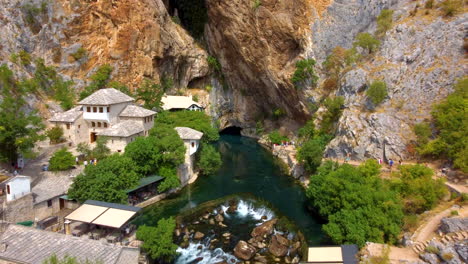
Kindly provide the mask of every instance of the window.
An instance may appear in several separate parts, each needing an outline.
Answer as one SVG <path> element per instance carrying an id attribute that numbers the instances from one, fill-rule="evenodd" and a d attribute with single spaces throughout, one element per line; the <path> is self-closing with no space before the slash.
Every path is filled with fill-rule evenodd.
<path id="1" fill-rule="evenodd" d="M 91 122 L 91 126 L 94 127 L 95 127 L 95 122 Z"/>
<path id="2" fill-rule="evenodd" d="M 47 203 L 47 207 L 52 207 L 53 203 L 53 201 L 52 200 L 48 200 Z"/>
<path id="3" fill-rule="evenodd" d="M 99 107 L 99 113 L 103 113 L 103 107 Z"/>
<path id="4" fill-rule="evenodd" d="M 93 112 L 96 113 L 97 111 L 97 107 L 93 107 Z"/>
<path id="5" fill-rule="evenodd" d="M 108 124 L 107 123 L 103 123 L 103 125 L 106 129 L 108 126 Z"/>
<path id="6" fill-rule="evenodd" d="M 98 122 L 97 125 L 99 127 L 101 127 L 101 122 Z"/>
<path id="7" fill-rule="evenodd" d="M 120 153 L 121 151 L 122 150 L 118 150 L 116 151 Z"/>
<path id="8" fill-rule="evenodd" d="M 195 142 L 191 142 L 192 149 L 193 148 L 195 147 Z"/>
<path id="9" fill-rule="evenodd" d="M 78 125 L 78 129 L 80 129 L 81 125 Z"/>
<path id="10" fill-rule="evenodd" d="M 10 194 L 10 185 L 7 185 L 7 194 Z"/>
<path id="11" fill-rule="evenodd" d="M 66 125 L 67 130 L 68 129 L 70 129 L 70 124 L 68 122 Z"/>
<path id="12" fill-rule="evenodd" d="M 91 112 L 91 107 L 88 106 L 87 108 L 87 112 Z"/>
<path id="13" fill-rule="evenodd" d="M 107 107 L 107 112 L 110 112 L 110 107 Z"/>

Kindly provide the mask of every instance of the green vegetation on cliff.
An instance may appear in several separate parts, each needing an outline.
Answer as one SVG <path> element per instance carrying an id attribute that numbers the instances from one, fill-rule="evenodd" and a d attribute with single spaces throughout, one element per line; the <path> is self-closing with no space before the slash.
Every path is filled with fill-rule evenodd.
<path id="1" fill-rule="evenodd" d="M 304 59 L 296 62 L 296 69 L 292 77 L 291 76 L 291 81 L 297 89 L 307 81 L 310 81 L 312 86 L 316 85 L 317 81 L 318 81 L 318 77 L 315 73 L 314 68 L 316 61 L 313 59 Z"/>

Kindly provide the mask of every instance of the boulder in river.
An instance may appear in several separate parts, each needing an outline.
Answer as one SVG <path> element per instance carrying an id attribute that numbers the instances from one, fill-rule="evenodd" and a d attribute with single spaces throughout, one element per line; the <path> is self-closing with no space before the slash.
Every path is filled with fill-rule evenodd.
<path id="1" fill-rule="evenodd" d="M 224 221 L 224 217 L 220 214 L 218 214 L 217 216 L 216 214 L 215 220 L 218 222 L 223 222 Z"/>
<path id="2" fill-rule="evenodd" d="M 277 222 L 277 220 L 275 217 L 273 220 L 267 221 L 259 226 L 255 227 L 251 233 L 251 236 L 254 237 L 262 237 L 266 235 L 269 235 L 273 233 L 274 226 Z"/>
<path id="3" fill-rule="evenodd" d="M 256 251 L 255 247 L 252 246 L 246 242 L 242 240 L 240 240 L 234 249 L 234 255 L 238 258 L 244 260 L 249 260 L 255 255 Z"/>
<path id="4" fill-rule="evenodd" d="M 205 235 L 201 232 L 197 231 L 194 236 L 194 239 L 198 240 L 202 239 Z"/>
<path id="5" fill-rule="evenodd" d="M 283 257 L 287 254 L 288 250 L 288 246 L 284 245 L 284 238 L 287 242 L 287 239 L 279 235 L 276 235 L 272 236 L 270 244 L 268 248 L 269 252 L 275 256 L 278 257 Z"/>

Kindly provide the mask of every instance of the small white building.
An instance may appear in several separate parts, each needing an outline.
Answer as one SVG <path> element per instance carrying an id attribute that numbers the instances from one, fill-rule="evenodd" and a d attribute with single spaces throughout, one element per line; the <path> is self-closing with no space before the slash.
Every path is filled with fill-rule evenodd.
<path id="1" fill-rule="evenodd" d="M 31 193 L 31 178 L 27 176 L 22 176 L 18 175 L 10 179 L 5 182 L 5 188 L 6 198 L 7 202 L 13 201 L 22 197 L 30 193 Z"/>
<path id="2" fill-rule="evenodd" d="M 180 137 L 183 141 L 186 148 L 185 161 L 179 168 L 179 177 L 182 184 L 183 185 L 187 184 L 190 180 L 194 173 L 194 169 L 195 155 L 194 155 L 197 151 L 200 145 L 200 141 L 203 135 L 203 133 L 199 131 L 186 127 L 176 127 L 175 129 Z"/>
<path id="3" fill-rule="evenodd" d="M 203 111 L 204 107 L 198 103 L 194 101 L 193 100 L 192 96 L 174 96 L 164 95 L 161 100 L 163 109 L 169 111 L 177 111 L 181 110 L 198 111 Z"/>
<path id="4" fill-rule="evenodd" d="M 112 152 L 120 152 L 124 151 L 126 145 L 131 142 L 138 136 L 147 136 L 150 130 L 154 125 L 154 116 L 156 112 L 143 108 L 134 104 L 135 99 L 113 88 L 105 88 L 95 92 L 78 103 L 78 106 L 68 111 L 57 114 L 49 120 L 52 125 L 62 127 L 65 139 L 76 145 L 83 142 L 92 144 L 96 141 L 98 136 L 105 136 L 110 137 L 107 145 Z"/>

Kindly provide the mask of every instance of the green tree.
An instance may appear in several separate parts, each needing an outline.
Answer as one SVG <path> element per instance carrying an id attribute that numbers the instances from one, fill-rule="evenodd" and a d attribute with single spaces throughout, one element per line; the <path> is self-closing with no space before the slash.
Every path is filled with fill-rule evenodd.
<path id="1" fill-rule="evenodd" d="M 160 152 L 159 163 L 161 168 L 162 167 L 176 168 L 177 167 L 184 162 L 185 152 L 186 150 L 182 140 L 174 129 L 170 127 L 162 125 L 158 125 L 150 130 L 150 136 L 156 137 L 157 147 Z"/>
<path id="2" fill-rule="evenodd" d="M 95 165 L 90 165 L 86 166 L 84 172 L 76 177 L 72 185 L 68 191 L 68 196 L 72 199 L 77 199 L 80 203 L 89 199 L 109 202 L 126 204 L 128 199 L 126 191 L 137 186 L 141 177 L 137 172 L 135 162 L 131 159 L 125 156 L 117 154 L 114 154 L 100 161 Z"/>
<path id="3" fill-rule="evenodd" d="M 0 160 L 7 161 L 15 161 L 19 153 L 26 157 L 30 157 L 34 156 L 33 147 L 37 141 L 44 139 L 44 135 L 40 134 L 44 127 L 36 111 L 27 112 L 23 110 L 27 107 L 27 103 L 24 98 L 27 95 L 25 89 L 17 82 L 13 76 L 13 72 L 5 65 L 0 65 L 0 97 L 2 97 L 0 104 Z"/>
<path id="4" fill-rule="evenodd" d="M 54 92 L 54 99 L 60 102 L 60 106 L 65 110 L 67 110 L 71 109 L 74 105 L 75 99 L 75 95 L 72 87 L 74 83 L 72 82 L 74 81 L 63 81 L 61 78 L 56 80 L 52 88 Z"/>
<path id="5" fill-rule="evenodd" d="M 53 127 L 46 131 L 46 135 L 50 140 L 51 143 L 58 143 L 62 141 L 64 133 L 62 128 L 60 127 Z"/>
<path id="6" fill-rule="evenodd" d="M 55 152 L 49 161 L 49 170 L 54 171 L 60 171 L 67 170 L 73 167 L 75 163 L 75 158 L 65 147 Z"/>
<path id="7" fill-rule="evenodd" d="M 291 81 L 297 89 L 298 87 L 299 89 L 300 84 L 307 80 L 310 80 L 312 85 L 316 85 L 317 81 L 318 81 L 318 77 L 315 73 L 314 68 L 316 61 L 313 59 L 303 59 L 305 60 L 300 60 L 296 62 L 296 69 L 292 77 L 291 76 Z"/>
<path id="8" fill-rule="evenodd" d="M 106 158 L 111 152 L 107 145 L 108 138 L 103 136 L 99 136 L 96 141 L 96 145 L 93 149 L 91 154 L 95 159 L 100 160 Z"/>
<path id="9" fill-rule="evenodd" d="M 417 125 L 416 123 L 413 129 L 413 130 L 417 137 L 418 145 L 424 145 L 428 143 L 432 135 L 432 131 L 430 125 L 427 123 L 418 123 Z"/>
<path id="10" fill-rule="evenodd" d="M 338 121 L 341 116 L 342 112 L 343 112 L 344 98 L 340 96 L 337 97 L 325 99 L 324 103 L 323 103 L 326 109 L 327 110 L 323 113 L 321 123 L 320 122 L 321 128 L 321 132 L 324 134 L 331 134 L 333 131 L 334 124 Z"/>
<path id="11" fill-rule="evenodd" d="M 159 170 L 158 174 L 163 177 L 164 177 L 164 181 L 158 186 L 158 192 L 162 193 L 163 192 L 176 188 L 180 186 L 180 181 L 177 175 L 177 171 L 176 168 L 162 167 Z"/>
<path id="12" fill-rule="evenodd" d="M 203 136 L 202 141 L 209 142 L 216 141 L 219 139 L 219 135 L 218 131 L 212 124 L 210 117 L 203 112 L 197 111 L 185 111 L 169 112 L 165 111 L 158 114 L 155 120 L 155 124 L 166 125 L 173 128 L 178 127 L 187 127 L 203 132 Z"/>
<path id="13" fill-rule="evenodd" d="M 107 64 L 106 64 L 99 67 L 94 74 L 90 77 L 91 81 L 90 85 L 84 88 L 84 89 L 80 94 L 79 99 L 81 100 L 87 97 L 96 91 L 105 87 L 108 83 L 110 79 L 112 71 L 113 71 L 113 67 Z"/>
<path id="14" fill-rule="evenodd" d="M 164 91 L 161 87 L 161 85 L 155 83 L 147 79 L 145 79 L 141 85 L 136 91 L 136 99 L 144 102 L 144 107 L 148 109 L 159 110 L 161 109 L 161 99 L 164 93 Z"/>
<path id="15" fill-rule="evenodd" d="M 197 166 L 200 170 L 203 175 L 209 175 L 214 173 L 220 168 L 222 164 L 221 157 L 220 153 L 211 145 L 205 143 L 201 145 L 201 149 L 198 151 L 197 160 Z"/>
<path id="16" fill-rule="evenodd" d="M 279 131 L 278 130 L 274 130 L 268 134 L 268 138 L 271 144 L 280 144 L 284 141 L 289 141 L 288 137 L 281 135 Z"/>
<path id="17" fill-rule="evenodd" d="M 142 249 L 146 251 L 152 259 L 157 260 L 161 260 L 167 262 L 172 261 L 177 254 L 176 251 L 178 247 L 173 240 L 173 234 L 176 227 L 176 222 L 171 216 L 170 218 L 164 219 L 159 220 L 156 227 L 152 227 L 144 225 L 139 227 L 136 234 L 137 238 L 138 239 L 143 241 Z"/>
<path id="18" fill-rule="evenodd" d="M 353 44 L 354 47 L 360 47 L 368 51 L 369 54 L 372 53 L 377 50 L 377 49 L 380 45 L 380 41 L 374 38 L 371 34 L 367 33 L 359 33 L 356 37 L 356 39 L 354 43 Z"/>
<path id="19" fill-rule="evenodd" d="M 385 82 L 383 81 L 375 81 L 370 84 L 370 85 L 367 91 L 366 90 L 366 95 L 370 98 L 371 102 L 375 105 L 377 105 L 384 101 L 388 93 L 387 92 L 387 87 Z"/>
<path id="20" fill-rule="evenodd" d="M 87 159 L 91 157 L 92 153 L 91 147 L 86 143 L 82 142 L 77 145 L 77 152 L 84 156 L 85 159 Z"/>
<path id="21" fill-rule="evenodd" d="M 304 165 L 305 170 L 309 173 L 313 174 L 320 165 L 322 160 L 323 154 L 327 141 L 320 137 L 316 137 L 309 140 L 304 143 L 299 149 L 297 153 L 298 160 Z"/>
<path id="22" fill-rule="evenodd" d="M 431 155 L 435 157 L 447 158 L 453 161 L 455 167 L 461 169 L 465 172 L 468 172 L 468 164 L 466 155 L 468 150 L 468 134 L 465 132 L 468 131 L 468 115 L 466 114 L 468 107 L 468 78 L 464 78 L 455 85 L 455 91 L 439 104 L 433 107 L 432 115 L 436 132 L 435 138 L 430 140 L 425 144 L 421 144 L 418 148 L 419 153 L 423 155 Z"/>
<path id="23" fill-rule="evenodd" d="M 162 159 L 162 151 L 158 147 L 158 139 L 152 135 L 147 137 L 137 137 L 134 141 L 130 143 L 126 146 L 124 155 L 132 159 L 136 163 L 138 172 L 144 175 L 148 175 L 156 173 Z"/>
<path id="24" fill-rule="evenodd" d="M 393 22 L 393 18 L 394 10 L 387 9 L 383 9 L 380 14 L 377 18 L 377 28 L 376 35 L 380 37 L 384 36 L 386 32 L 392 28 Z"/>

